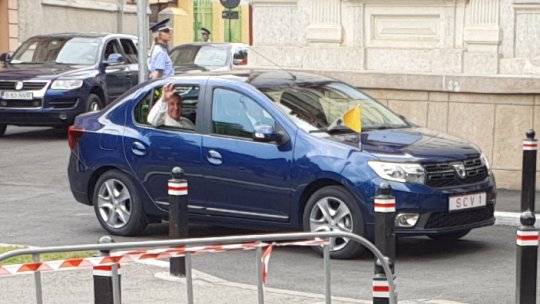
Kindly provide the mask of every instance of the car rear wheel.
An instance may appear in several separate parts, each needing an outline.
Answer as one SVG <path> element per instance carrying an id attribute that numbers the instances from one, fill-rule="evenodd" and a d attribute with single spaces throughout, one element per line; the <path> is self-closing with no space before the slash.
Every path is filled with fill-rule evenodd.
<path id="1" fill-rule="evenodd" d="M 467 235 L 467 234 L 472 230 L 468 229 L 467 230 L 463 230 L 454 232 L 447 233 L 434 235 L 428 235 L 431 239 L 441 241 L 452 241 L 457 240 Z"/>
<path id="2" fill-rule="evenodd" d="M 353 233 L 362 236 L 364 235 L 364 223 L 359 206 L 357 201 L 347 190 L 340 186 L 329 186 L 320 189 L 311 195 L 307 202 L 303 215 L 303 226 L 305 231 L 316 232 L 340 231 Z M 338 259 L 347 259 L 357 257 L 366 249 L 361 245 L 347 238 L 336 238 L 331 241 L 330 247 L 331 257 Z M 315 251 L 322 255 L 323 247 L 313 247 Z"/>
<path id="3" fill-rule="evenodd" d="M 4 135 L 7 128 L 7 125 L 5 124 L 0 124 L 0 137 L 2 137 Z"/>
<path id="4" fill-rule="evenodd" d="M 115 235 L 131 236 L 140 234 L 144 230 L 147 225 L 147 220 L 144 214 L 141 200 L 138 195 L 133 181 L 129 176 L 117 170 L 112 170 L 103 174 L 97 181 L 93 195 L 93 202 L 96 215 L 101 225 L 109 232 Z"/>
<path id="5" fill-rule="evenodd" d="M 100 110 L 102 107 L 102 101 L 100 97 L 98 95 L 91 93 L 88 97 L 86 107 L 86 111 L 89 112 L 94 112 Z"/>

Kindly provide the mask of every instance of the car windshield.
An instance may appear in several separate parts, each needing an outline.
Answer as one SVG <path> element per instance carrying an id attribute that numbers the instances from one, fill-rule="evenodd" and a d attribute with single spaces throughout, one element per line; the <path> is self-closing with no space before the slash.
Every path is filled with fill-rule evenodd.
<path id="1" fill-rule="evenodd" d="M 71 64 L 90 65 L 96 63 L 98 56 L 99 40 L 91 38 L 69 37 L 56 37 L 42 38 L 33 38 L 25 41 L 15 53 L 10 61 L 11 64 Z"/>
<path id="2" fill-rule="evenodd" d="M 275 102 L 278 107 L 286 114 L 301 128 L 309 132 L 323 131 L 328 132 L 334 131 L 347 132 L 354 132 L 339 122 L 345 112 L 359 105 L 361 112 L 362 130 L 387 129 L 408 127 L 408 123 L 379 103 L 355 88 L 340 82 L 325 82 L 323 83 L 314 83 L 302 84 L 284 88 L 266 88 L 261 90 Z"/>
<path id="3" fill-rule="evenodd" d="M 195 45 L 193 46 L 186 46 L 177 48 L 171 52 L 171 59 L 175 66 L 191 66 L 195 65 L 203 67 L 210 70 L 220 67 L 226 66 L 229 52 L 228 47 L 223 46 L 205 45 L 201 46 Z"/>

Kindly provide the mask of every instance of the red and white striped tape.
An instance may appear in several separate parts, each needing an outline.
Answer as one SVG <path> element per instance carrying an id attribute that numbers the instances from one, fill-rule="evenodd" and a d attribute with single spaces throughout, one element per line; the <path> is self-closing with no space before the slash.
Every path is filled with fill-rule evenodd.
<path id="1" fill-rule="evenodd" d="M 263 254 L 261 258 L 262 266 L 262 278 L 263 284 L 266 284 L 268 275 L 269 267 L 269 263 L 271 252 L 272 254 L 273 246 L 271 245 L 267 247 Z"/>
<path id="2" fill-rule="evenodd" d="M 387 280 L 374 279 L 373 281 L 372 290 L 372 294 L 373 298 L 389 298 L 390 296 L 390 289 L 389 284 Z"/>
<path id="3" fill-rule="evenodd" d="M 517 245 L 520 246 L 538 246 L 539 244 L 539 232 L 537 231 L 529 231 L 517 230 Z"/>
<path id="4" fill-rule="evenodd" d="M 387 213 L 396 211 L 396 202 L 394 198 L 390 199 L 381 199 L 375 198 L 374 203 L 374 211 L 377 212 Z"/>
<path id="5" fill-rule="evenodd" d="M 93 275 L 96 276 L 101 276 L 112 277 L 113 273 L 113 265 L 96 265 L 98 266 L 93 266 Z M 117 264 L 117 272 L 120 276 L 121 272 L 121 265 L 119 264 Z"/>
<path id="6" fill-rule="evenodd" d="M 248 243 L 217 245 L 186 247 L 182 246 L 170 248 L 149 249 L 125 251 L 117 251 L 111 252 L 111 256 L 101 257 L 80 258 L 43 262 L 38 262 L 0 266 L 0 276 L 5 276 L 31 273 L 39 271 L 44 272 L 70 270 L 84 268 L 90 268 L 101 265 L 110 265 L 114 263 L 123 264 L 152 259 L 165 259 L 184 256 L 188 252 L 192 254 L 207 253 L 213 253 L 237 250 L 253 250 L 259 247 L 267 247 L 269 244 L 261 242 L 255 243 L 256 242 Z M 274 246 L 317 246 L 325 243 L 320 240 L 303 241 L 283 243 L 275 243 Z"/>
<path id="7" fill-rule="evenodd" d="M 168 194 L 171 195 L 175 195 L 179 196 L 184 195 L 188 195 L 188 183 L 184 181 L 185 182 L 179 182 L 181 183 L 169 181 L 168 184 Z"/>
<path id="8" fill-rule="evenodd" d="M 533 151 L 537 150 L 537 141 L 525 140 L 523 142 L 523 150 L 526 151 Z"/>

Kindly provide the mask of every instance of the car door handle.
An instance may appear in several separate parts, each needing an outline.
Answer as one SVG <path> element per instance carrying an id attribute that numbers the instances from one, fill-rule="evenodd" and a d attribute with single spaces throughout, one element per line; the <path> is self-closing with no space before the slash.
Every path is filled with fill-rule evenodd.
<path id="1" fill-rule="evenodd" d="M 208 150 L 207 157 L 207 159 L 211 164 L 216 165 L 220 165 L 223 163 L 221 154 L 218 152 L 214 150 Z"/>
<path id="2" fill-rule="evenodd" d="M 146 154 L 146 147 L 140 142 L 136 141 L 134 142 L 133 142 L 131 146 L 131 151 L 132 149 L 133 154 L 137 155 L 142 156 Z"/>

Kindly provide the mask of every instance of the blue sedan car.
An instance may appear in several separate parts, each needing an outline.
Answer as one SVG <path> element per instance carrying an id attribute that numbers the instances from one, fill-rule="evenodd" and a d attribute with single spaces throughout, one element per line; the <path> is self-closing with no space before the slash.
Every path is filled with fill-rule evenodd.
<path id="1" fill-rule="evenodd" d="M 467 234 L 471 229 L 494 224 L 495 184 L 487 159 L 475 145 L 454 137 L 414 126 L 362 92 L 342 82 L 310 74 L 275 71 L 246 71 L 223 75 L 185 75 L 149 82 L 135 87 L 102 111 L 78 116 L 69 131 L 69 144 L 72 151 L 68 169 L 71 191 L 78 202 L 94 206 L 98 221 L 110 233 L 121 235 L 134 235 L 142 232 L 147 224 L 168 218 L 167 182 L 174 166 L 183 167 L 189 184 L 190 219 L 218 224 L 273 230 L 278 229 L 316 231 L 337 230 L 351 232 L 371 238 L 374 234 L 374 199 L 381 183 L 388 183 L 397 201 L 396 232 L 400 235 L 426 235 L 436 239 L 457 239 Z M 193 121 L 195 130 L 151 125 L 147 122 L 148 113 L 160 95 L 162 87 L 173 82 L 176 91 L 182 98 L 182 116 Z M 362 252 L 362 247 L 344 238 L 333 241 L 331 252 L 334 258 L 351 258 Z M 360 106 L 362 132 L 356 132 L 341 123 L 344 112 Z"/>

